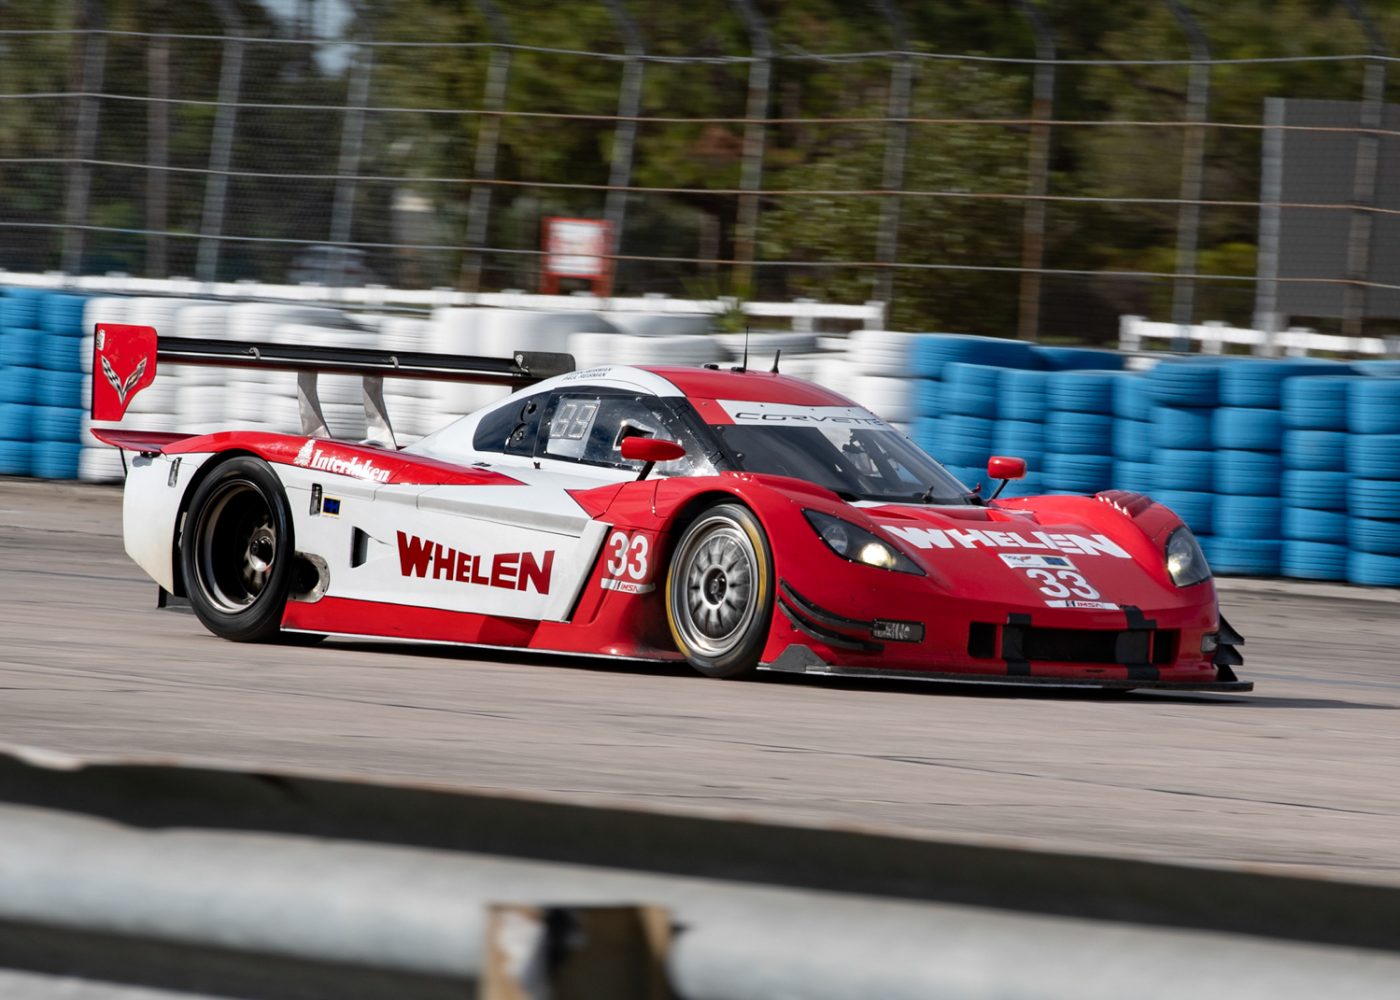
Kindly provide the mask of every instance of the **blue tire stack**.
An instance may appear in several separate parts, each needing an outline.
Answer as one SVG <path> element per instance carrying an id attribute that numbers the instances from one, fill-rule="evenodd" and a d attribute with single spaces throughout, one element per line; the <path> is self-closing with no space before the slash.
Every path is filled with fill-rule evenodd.
<path id="1" fill-rule="evenodd" d="M 43 297 L 40 314 L 43 337 L 39 357 L 40 382 L 39 405 L 35 408 L 33 428 L 33 474 L 42 478 L 73 479 L 78 475 L 81 426 L 86 401 L 82 397 L 83 378 L 80 352 L 82 348 L 84 296 L 65 294 L 48 294 Z"/>
<path id="2" fill-rule="evenodd" d="M 1038 495 L 1045 491 L 1044 471 L 1046 447 L 1044 422 L 1047 405 L 1048 383 L 1052 373 L 1030 369 L 1026 370 L 1006 369 L 1001 372 L 998 390 L 1000 415 L 993 433 L 993 454 L 1024 458 L 1027 464 L 1027 476 L 1022 480 L 1009 483 L 1001 495 L 1008 497 Z"/>
<path id="3" fill-rule="evenodd" d="M 1299 579 L 1344 580 L 1348 561 L 1347 512 L 1347 442 L 1348 396 L 1357 378 L 1325 375 L 1289 378 L 1282 387 L 1283 441 L 1283 472 L 1280 485 L 1283 542 L 1281 564 L 1282 575 Z"/>
<path id="4" fill-rule="evenodd" d="M 1000 381 L 1004 371 L 1000 367 L 954 361 L 943 368 L 944 415 L 940 420 L 933 454 L 971 489 L 981 484 L 982 496 L 990 496 L 991 484 L 986 474 L 987 459 L 993 454 Z"/>
<path id="5" fill-rule="evenodd" d="M 1400 378 L 1371 376 L 1354 380 L 1348 393 L 1346 459 L 1350 518 L 1347 537 L 1350 550 L 1347 560 L 1346 579 L 1352 583 L 1383 586 L 1400 586 Z"/>
<path id="6" fill-rule="evenodd" d="M 1282 398 L 1285 381 L 1298 376 L 1345 373 L 1346 368 L 1327 362 L 1257 359 L 1233 359 L 1219 368 L 1219 407 L 1214 413 L 1215 473 L 1217 495 L 1214 518 L 1215 540 L 1206 552 L 1214 569 L 1224 574 L 1277 575 L 1282 569 L 1283 541 L 1283 502 L 1280 496 L 1284 437 Z"/>
<path id="7" fill-rule="evenodd" d="M 1114 384 L 1113 412 L 1115 419 L 1113 425 L 1113 487 L 1149 495 L 1155 490 L 1155 467 L 1152 462 L 1153 455 L 1151 418 L 1153 402 L 1146 377 L 1119 377 Z"/>
<path id="8" fill-rule="evenodd" d="M 1112 487 L 1114 470 L 1113 445 L 1113 417 L 1116 383 L 1122 376 L 1117 372 L 1097 370 L 1067 370 L 1051 373 L 1047 385 L 1045 484 L 1050 492 L 1088 494 Z"/>
<path id="9" fill-rule="evenodd" d="M 949 367 L 955 365 L 989 366 L 999 369 L 1015 369 L 1036 367 L 1036 359 L 1029 344 L 1017 340 L 944 333 L 917 334 L 912 354 L 913 367 L 921 383 L 915 394 L 917 416 L 910 434 L 916 443 L 971 487 L 982 481 L 984 496 L 988 495 L 985 468 L 993 447 L 991 427 L 995 416 L 995 398 L 975 413 L 959 412 L 969 408 L 968 400 L 978 398 L 977 375 L 964 373 L 963 400 L 956 411 L 950 400 Z M 982 448 L 974 457 L 969 445 Z"/>
<path id="10" fill-rule="evenodd" d="M 1212 449 L 1212 415 L 1218 402 L 1220 366 L 1195 359 L 1163 361 L 1144 376 L 1146 393 L 1150 402 L 1148 439 L 1151 451 L 1151 497 L 1175 511 L 1207 545 L 1214 528 L 1214 459 Z"/>
<path id="11" fill-rule="evenodd" d="M 10 288 L 0 300 L 0 475 L 30 475 L 34 465 L 33 427 L 42 378 L 39 365 L 43 334 L 39 328 L 43 293 L 26 288 Z"/>

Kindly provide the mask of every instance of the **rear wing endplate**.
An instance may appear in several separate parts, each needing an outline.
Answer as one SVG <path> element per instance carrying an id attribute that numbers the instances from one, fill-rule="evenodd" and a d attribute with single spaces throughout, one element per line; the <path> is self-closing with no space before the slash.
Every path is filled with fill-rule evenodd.
<path id="1" fill-rule="evenodd" d="M 154 380 L 159 362 L 297 372 L 299 406 L 303 435 L 328 438 L 329 434 L 316 386 L 319 373 L 357 375 L 363 378 L 365 412 L 370 441 L 388 447 L 397 447 L 382 395 L 384 377 L 466 382 L 520 388 L 576 369 L 570 354 L 522 351 L 505 358 L 216 340 L 158 336 L 153 327 L 98 323 L 94 343 L 91 416 L 96 421 L 120 421 L 134 397 Z"/>

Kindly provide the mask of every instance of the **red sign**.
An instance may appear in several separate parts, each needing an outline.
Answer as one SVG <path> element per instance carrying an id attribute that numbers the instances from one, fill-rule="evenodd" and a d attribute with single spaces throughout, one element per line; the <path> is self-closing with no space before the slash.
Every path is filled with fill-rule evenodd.
<path id="1" fill-rule="evenodd" d="M 543 220 L 543 246 L 545 251 L 542 290 L 549 295 L 557 292 L 559 278 L 577 278 L 591 281 L 596 294 L 607 295 L 610 290 L 612 263 L 608 256 L 611 251 L 611 227 L 607 221 L 583 218 L 549 217 Z"/>

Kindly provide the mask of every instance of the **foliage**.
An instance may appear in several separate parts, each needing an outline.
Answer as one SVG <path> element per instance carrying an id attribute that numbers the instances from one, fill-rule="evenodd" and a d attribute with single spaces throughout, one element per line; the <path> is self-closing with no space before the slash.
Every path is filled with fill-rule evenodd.
<path id="1" fill-rule="evenodd" d="M 496 0 L 504 24 L 488 23 L 485 4 L 448 0 L 362 1 L 337 44 L 283 44 L 292 5 L 240 0 L 0 0 L 7 29 L 62 29 L 98 21 L 122 32 L 219 35 L 221 8 L 232 7 L 248 38 L 234 139 L 233 167 L 271 175 L 230 181 L 223 231 L 253 240 L 224 243 L 220 276 L 280 279 L 297 251 L 291 240 L 328 240 L 355 57 L 353 38 L 437 44 L 373 48 L 366 136 L 357 169 L 372 178 L 355 185 L 353 240 L 368 244 L 407 242 L 462 247 L 482 138 L 499 130 L 489 243 L 513 252 L 489 260 L 486 280 L 497 287 L 534 285 L 540 220 L 550 214 L 602 215 L 610 182 L 623 61 L 578 55 L 580 50 L 622 55 L 627 36 L 608 1 Z M 1054 28 L 1057 66 L 1049 193 L 1045 241 L 1044 266 L 1093 277 L 1046 278 L 1041 330 L 1054 336 L 1110 335 L 1118 312 L 1165 312 L 1170 284 L 1112 277 L 1116 271 L 1175 271 L 1188 66 L 1145 64 L 1188 57 L 1186 33 L 1161 0 L 1059 0 L 1040 6 Z M 1010 334 L 1015 331 L 1027 184 L 1032 65 L 929 57 L 915 60 L 914 117 L 1021 120 L 1022 124 L 911 124 L 898 240 L 901 268 L 894 279 L 893 319 L 899 326 Z M 756 0 L 776 52 L 764 139 L 759 258 L 798 262 L 875 261 L 891 128 L 829 120 L 886 115 L 893 67 L 884 57 L 819 60 L 814 53 L 878 53 L 902 44 L 880 5 L 821 0 Z M 676 190 L 627 196 L 622 252 L 639 257 L 723 259 L 733 256 L 745 129 L 739 121 L 749 104 L 750 55 L 756 44 L 735 0 L 664 4 L 621 0 L 653 60 L 643 66 L 641 115 L 675 120 L 638 125 L 630 183 Z M 1319 59 L 1368 51 L 1344 0 L 1245 0 L 1212 6 L 1183 0 L 1196 12 L 1216 58 L 1300 57 L 1290 61 L 1215 66 L 1211 73 L 1203 196 L 1213 203 L 1202 211 L 1197 270 L 1205 274 L 1251 274 L 1257 229 L 1262 107 L 1269 96 L 1358 100 L 1364 63 Z M 58 98 L 0 99 L 0 148 L 32 161 L 0 168 L 0 267 L 57 267 L 71 169 L 78 100 Z M 158 127 L 149 92 L 161 46 L 147 37 L 108 35 L 104 89 L 123 98 L 102 100 L 87 223 L 138 232 L 162 217 L 147 169 Z M 171 82 L 164 225 L 173 232 L 168 270 L 190 274 L 210 185 L 209 154 L 225 46 L 215 39 L 167 42 Z M 855 301 L 875 294 L 878 271 L 848 267 L 762 266 L 740 291 L 726 269 L 659 261 L 620 263 L 618 290 L 682 292 L 703 285 L 753 297 L 804 295 Z M 903 13 L 909 48 L 928 54 L 1024 59 L 1036 52 L 1033 31 L 1015 3 L 971 0 L 918 4 L 890 0 Z M 0 35 L 0 95 L 80 91 L 83 35 Z M 461 252 L 371 250 L 370 264 L 386 280 L 438 284 L 456 281 Z M 152 238 L 125 232 L 90 234 L 85 268 L 146 271 Z M 1197 318 L 1248 319 L 1249 285 L 1201 282 Z M 1367 4 L 1392 51 L 1400 51 L 1400 7 Z M 485 115 L 492 59 L 506 78 L 504 118 Z M 677 65 L 669 56 L 710 56 L 714 61 Z M 494 49 L 482 43 L 503 40 L 534 49 Z M 869 191 L 858 196 L 777 191 Z"/>

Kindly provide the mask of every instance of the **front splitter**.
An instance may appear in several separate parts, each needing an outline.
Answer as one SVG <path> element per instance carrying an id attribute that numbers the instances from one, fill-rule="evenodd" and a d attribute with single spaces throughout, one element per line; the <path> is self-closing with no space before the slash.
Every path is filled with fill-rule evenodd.
<path id="1" fill-rule="evenodd" d="M 1159 680 L 1146 680 L 1010 676 L 914 670 L 898 670 L 863 667 L 844 667 L 827 663 L 808 647 L 801 645 L 792 645 L 773 663 L 760 664 L 758 670 L 766 672 L 855 679 L 932 682 L 936 683 L 1089 690 L 1118 690 L 1155 689 L 1189 692 L 1240 693 L 1254 690 L 1254 682 L 1236 680 L 1203 682 L 1179 682 Z"/>

